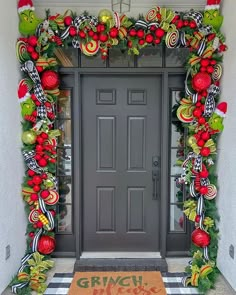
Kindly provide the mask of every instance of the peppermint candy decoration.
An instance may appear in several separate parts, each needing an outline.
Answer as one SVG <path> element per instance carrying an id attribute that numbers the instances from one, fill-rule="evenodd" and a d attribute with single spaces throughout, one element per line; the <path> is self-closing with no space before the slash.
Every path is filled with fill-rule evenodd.
<path id="1" fill-rule="evenodd" d="M 217 193 L 217 189 L 215 185 L 211 184 L 207 186 L 208 190 L 207 194 L 203 196 L 205 197 L 204 198 L 208 200 L 212 200 L 216 197 Z"/>
<path id="2" fill-rule="evenodd" d="M 80 48 L 83 53 L 88 56 L 92 56 L 96 54 L 98 51 L 100 46 L 99 41 L 91 40 L 91 41 L 85 44 L 83 42 L 80 47 Z"/>
<path id="3" fill-rule="evenodd" d="M 219 81 L 221 78 L 223 73 L 223 69 L 221 65 L 220 64 L 216 64 L 214 67 L 214 72 L 212 73 L 212 77 L 214 81 Z"/>
<path id="4" fill-rule="evenodd" d="M 34 223 L 38 221 L 39 215 L 39 214 L 38 210 L 34 209 L 30 212 L 29 217 L 29 219 L 30 223 Z"/>
<path id="5" fill-rule="evenodd" d="M 148 22 L 158 21 L 159 20 L 157 14 L 158 16 L 159 9 L 158 7 L 154 7 L 148 11 L 145 17 L 145 20 Z"/>
<path id="6" fill-rule="evenodd" d="M 176 31 L 170 32 L 169 31 L 166 35 L 166 37 L 165 41 L 167 48 L 174 48 L 178 45 L 179 41 L 179 33 L 176 29 Z"/>

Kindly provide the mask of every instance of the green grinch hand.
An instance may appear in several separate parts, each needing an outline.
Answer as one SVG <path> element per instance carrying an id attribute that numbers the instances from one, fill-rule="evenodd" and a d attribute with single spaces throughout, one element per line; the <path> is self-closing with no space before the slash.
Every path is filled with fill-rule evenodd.
<path id="1" fill-rule="evenodd" d="M 220 10 L 219 12 L 220 5 L 219 5 L 221 0 L 209 0 L 207 1 L 207 5 L 205 8 L 203 23 L 207 25 L 211 25 L 217 32 L 219 31 L 222 25 L 223 21 L 223 16 L 220 15 Z"/>
<path id="2" fill-rule="evenodd" d="M 21 34 L 27 36 L 36 34 L 35 33 L 35 31 L 37 27 L 43 20 L 38 18 L 37 17 L 34 11 L 34 9 L 33 4 L 31 0 L 19 0 L 18 7 L 18 11 L 20 19 L 19 27 L 19 31 Z"/>
<path id="3" fill-rule="evenodd" d="M 220 102 L 222 103 L 218 104 L 215 110 L 215 111 L 209 120 L 208 123 L 211 129 L 215 131 L 216 132 L 222 132 L 224 128 L 223 122 L 224 116 L 225 118 L 225 114 L 227 111 L 227 103 L 225 102 Z"/>

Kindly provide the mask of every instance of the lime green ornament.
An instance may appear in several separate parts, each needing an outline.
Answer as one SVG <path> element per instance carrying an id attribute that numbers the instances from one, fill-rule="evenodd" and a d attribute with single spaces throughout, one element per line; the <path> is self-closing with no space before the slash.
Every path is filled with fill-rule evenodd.
<path id="1" fill-rule="evenodd" d="M 29 131 L 24 131 L 22 134 L 22 142 L 27 145 L 31 145 L 35 143 L 36 142 L 37 134 L 32 130 L 27 130 Z"/>
<path id="2" fill-rule="evenodd" d="M 18 5 L 18 11 L 20 19 L 19 26 L 19 32 L 23 35 L 27 36 L 31 35 L 34 35 L 37 27 L 43 20 L 38 18 L 35 13 L 34 10 L 33 4 L 31 0 L 19 0 Z"/>
<path id="3" fill-rule="evenodd" d="M 223 21 L 223 16 L 220 15 L 220 5 L 219 5 L 221 0 L 209 0 L 207 1 L 207 5 L 205 8 L 203 23 L 207 25 L 211 25 L 217 32 L 219 31 L 222 25 Z"/>

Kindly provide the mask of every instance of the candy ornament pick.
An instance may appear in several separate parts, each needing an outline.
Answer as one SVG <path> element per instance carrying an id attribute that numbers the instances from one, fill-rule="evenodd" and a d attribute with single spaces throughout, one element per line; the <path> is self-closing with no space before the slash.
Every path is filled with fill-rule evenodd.
<path id="1" fill-rule="evenodd" d="M 37 27 L 42 21 L 41 19 L 37 18 L 36 14 L 35 14 L 33 5 L 32 0 L 19 0 L 18 5 L 18 11 L 20 19 L 19 26 L 19 32 L 23 35 L 27 36 L 32 35 L 35 33 Z"/>
<path id="2" fill-rule="evenodd" d="M 210 128 L 216 132 L 222 132 L 224 128 L 223 121 L 224 118 L 227 111 L 227 104 L 226 102 L 222 102 L 218 104 L 213 114 L 209 120 L 208 125 L 209 123 Z"/>

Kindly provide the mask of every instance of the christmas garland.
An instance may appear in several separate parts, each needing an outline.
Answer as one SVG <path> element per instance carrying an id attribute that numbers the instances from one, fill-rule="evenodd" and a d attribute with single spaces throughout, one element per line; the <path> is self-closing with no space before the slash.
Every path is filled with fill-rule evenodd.
<path id="1" fill-rule="evenodd" d="M 138 20 L 104 9 L 100 11 L 98 17 L 85 14 L 77 16 L 68 10 L 64 15 L 51 15 L 48 11 L 45 20 L 37 19 L 31 0 L 20 0 L 18 6 L 20 19 L 19 30 L 24 37 L 19 38 L 16 45 L 17 55 L 23 75 L 18 87 L 18 96 L 21 106 L 23 132 L 22 137 L 23 147 L 22 151 L 26 166 L 26 172 L 22 189 L 22 195 L 25 202 L 29 221 L 27 229 L 27 251 L 17 275 L 11 284 L 13 293 L 28 294 L 33 290 L 41 294 L 45 291 L 46 271 L 53 265 L 42 255 L 50 255 L 55 249 L 54 231 L 56 210 L 55 206 L 59 199 L 55 175 L 57 138 L 61 134 L 54 127 L 58 97 L 60 93 L 59 86 L 57 48 L 70 45 L 81 50 L 86 56 L 93 56 L 99 52 L 102 59 L 107 59 L 110 48 L 114 47 L 127 50 L 131 54 L 139 54 L 140 49 L 150 45 L 154 46 L 163 42 L 168 48 L 187 47 L 190 51 L 187 63 L 187 74 L 185 84 L 185 94 L 174 108 L 174 112 L 180 121 L 179 130 L 188 129 L 188 157 L 182 161 L 183 173 L 177 180 L 177 185 L 186 187 L 187 199 L 184 203 L 184 212 L 188 219 L 195 223 L 195 229 L 192 234 L 192 261 L 186 269 L 188 274 L 184 280 L 185 285 L 190 284 L 205 292 L 213 286 L 218 272 L 216 264 L 218 232 L 216 222 L 218 218 L 215 198 L 217 194 L 215 167 L 218 134 L 223 130 L 223 119 L 227 107 L 226 103 L 215 104 L 219 99 L 219 83 L 222 73 L 221 58 L 226 48 L 223 35 L 219 32 L 223 19 L 219 12 L 219 4 L 211 6 L 210 0 L 204 13 L 193 11 L 182 13 L 156 6 L 149 10 L 144 17 L 140 16 Z"/>

